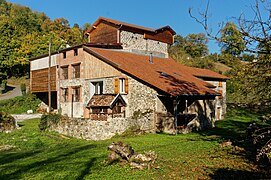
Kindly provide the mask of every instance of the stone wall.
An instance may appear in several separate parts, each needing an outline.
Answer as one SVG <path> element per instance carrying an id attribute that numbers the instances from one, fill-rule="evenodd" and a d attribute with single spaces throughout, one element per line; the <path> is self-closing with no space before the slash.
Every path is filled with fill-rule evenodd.
<path id="1" fill-rule="evenodd" d="M 153 131 L 152 122 L 149 117 L 143 117 L 139 119 L 123 118 L 119 118 L 109 119 L 106 121 L 96 121 L 89 119 L 73 119 L 65 118 L 59 121 L 58 124 L 53 124 L 51 125 L 49 130 L 58 132 L 59 133 L 78 138 L 81 138 L 89 140 L 102 140 L 109 139 L 114 136 L 120 134 L 121 134 L 130 127 L 137 127 L 141 130 L 148 131 Z"/>
<path id="2" fill-rule="evenodd" d="M 133 116 L 135 112 L 141 112 L 152 111 L 152 116 L 154 120 L 154 112 L 158 111 L 157 110 L 157 97 L 158 93 L 155 90 L 144 84 L 129 76 L 128 77 L 128 85 L 129 91 L 127 95 L 124 95 L 124 96 L 127 101 L 127 108 L 126 106 L 127 112 L 126 110 L 128 118 Z"/>
<path id="3" fill-rule="evenodd" d="M 124 50 L 128 50 L 128 51 L 137 53 L 144 54 L 151 52 L 152 52 L 154 56 L 167 57 L 168 57 L 167 46 L 168 46 L 166 43 L 160 42 L 153 40 L 148 39 L 144 39 L 144 35 L 130 32 L 126 31 L 121 31 L 120 34 L 120 41 Z"/>

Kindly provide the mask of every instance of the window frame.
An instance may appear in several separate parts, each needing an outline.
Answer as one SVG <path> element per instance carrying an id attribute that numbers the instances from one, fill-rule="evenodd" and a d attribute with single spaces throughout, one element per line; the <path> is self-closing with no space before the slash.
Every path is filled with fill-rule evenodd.
<path id="1" fill-rule="evenodd" d="M 63 59 L 66 59 L 67 57 L 66 51 L 61 53 L 63 54 Z"/>
<path id="2" fill-rule="evenodd" d="M 68 102 L 69 93 L 69 89 L 67 88 L 61 88 L 62 90 L 62 102 Z"/>
<path id="3" fill-rule="evenodd" d="M 69 72 L 68 68 L 69 70 L 68 66 L 62 66 L 61 69 L 61 78 L 64 79 L 68 79 L 69 77 L 69 73 L 67 72 Z M 66 72 L 67 73 L 64 73 L 64 69 Z"/>
<path id="4" fill-rule="evenodd" d="M 125 94 L 126 93 L 125 90 L 125 78 L 119 78 L 119 93 L 121 94 Z"/>
<path id="5" fill-rule="evenodd" d="M 99 95 L 103 94 L 104 89 L 103 91 L 104 84 L 103 86 L 104 82 L 102 81 L 94 81 L 96 82 L 91 82 L 94 86 L 94 93 L 95 95 Z"/>
<path id="6" fill-rule="evenodd" d="M 76 79 L 81 77 L 81 69 L 79 68 L 81 68 L 80 64 L 74 64 L 72 65 L 73 71 L 73 79 Z"/>
<path id="7" fill-rule="evenodd" d="M 80 102 L 81 97 L 80 99 L 81 87 L 79 86 L 75 87 L 73 87 L 73 93 L 72 94 L 73 102 Z"/>
<path id="8" fill-rule="evenodd" d="M 78 48 L 74 49 L 74 56 L 78 56 L 78 49 L 76 49 Z"/>

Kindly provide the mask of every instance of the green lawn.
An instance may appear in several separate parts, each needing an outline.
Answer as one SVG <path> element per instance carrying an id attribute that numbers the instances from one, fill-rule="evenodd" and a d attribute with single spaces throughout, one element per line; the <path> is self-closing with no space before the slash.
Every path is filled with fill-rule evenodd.
<path id="1" fill-rule="evenodd" d="M 6 145 L 14 146 L 11 150 L 0 151 L 0 179 L 254 179 L 260 177 L 266 177 L 257 170 L 256 166 L 253 162 L 254 158 L 252 150 L 244 140 L 245 136 L 245 130 L 250 121 L 257 119 L 257 114 L 249 113 L 246 111 L 232 111 L 224 121 L 218 122 L 216 128 L 208 131 L 175 136 L 163 134 L 148 134 L 139 136 L 119 137 L 103 141 L 89 141 L 72 138 L 66 138 L 56 133 L 42 132 L 38 130 L 38 119 L 28 120 L 20 124 L 21 128 L 9 134 L 0 133 L 0 149 Z M 122 141 L 131 145 L 139 153 L 146 151 L 153 150 L 159 155 L 156 164 L 160 168 L 148 170 L 138 170 L 130 168 L 128 165 L 121 165 L 117 163 L 108 166 L 104 162 L 108 155 L 107 146 L 114 141 Z M 233 141 L 233 146 L 220 147 L 221 142 L 230 139 Z"/>

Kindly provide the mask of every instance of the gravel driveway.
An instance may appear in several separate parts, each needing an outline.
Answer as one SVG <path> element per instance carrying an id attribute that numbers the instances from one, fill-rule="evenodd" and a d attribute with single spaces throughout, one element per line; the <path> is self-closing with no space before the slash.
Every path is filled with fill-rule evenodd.
<path id="1" fill-rule="evenodd" d="M 3 94 L 0 94 L 0 100 L 10 99 L 18 96 L 22 96 L 21 89 L 20 91 L 20 86 L 10 85 L 9 83 L 8 87 L 9 85 L 9 88 L 13 89 Z"/>

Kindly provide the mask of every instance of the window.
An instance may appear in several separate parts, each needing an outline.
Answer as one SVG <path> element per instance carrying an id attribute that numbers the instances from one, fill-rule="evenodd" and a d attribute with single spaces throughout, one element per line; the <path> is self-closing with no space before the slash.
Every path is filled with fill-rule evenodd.
<path id="1" fill-rule="evenodd" d="M 63 102 L 68 102 L 68 88 L 63 88 L 62 91 L 62 97 L 63 101 L 62 99 Z"/>
<path id="2" fill-rule="evenodd" d="M 74 87 L 73 90 L 73 95 L 72 93 L 73 98 L 73 102 L 79 102 L 80 100 L 80 87 Z"/>
<path id="3" fill-rule="evenodd" d="M 222 81 L 219 81 L 219 87 L 222 87 Z"/>
<path id="4" fill-rule="evenodd" d="M 68 66 L 66 67 L 61 67 L 62 73 L 62 79 L 68 79 Z"/>
<path id="5" fill-rule="evenodd" d="M 115 94 L 122 93 L 122 94 L 124 93 L 128 93 L 128 78 L 116 78 L 115 81 Z"/>
<path id="6" fill-rule="evenodd" d="M 63 59 L 66 59 L 66 52 L 63 52 Z"/>
<path id="7" fill-rule="evenodd" d="M 73 65 L 73 78 L 80 78 L 80 64 L 76 65 Z"/>
<path id="8" fill-rule="evenodd" d="M 124 78 L 120 78 L 119 81 L 119 93 L 125 93 L 125 79 Z"/>
<path id="9" fill-rule="evenodd" d="M 74 56 L 78 56 L 78 49 L 74 49 Z"/>
<path id="10" fill-rule="evenodd" d="M 101 81 L 97 82 L 92 82 L 92 83 L 94 86 L 94 94 L 103 94 L 103 82 Z"/>

